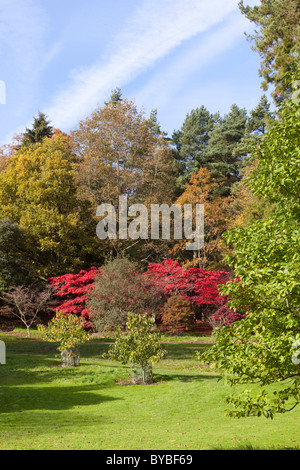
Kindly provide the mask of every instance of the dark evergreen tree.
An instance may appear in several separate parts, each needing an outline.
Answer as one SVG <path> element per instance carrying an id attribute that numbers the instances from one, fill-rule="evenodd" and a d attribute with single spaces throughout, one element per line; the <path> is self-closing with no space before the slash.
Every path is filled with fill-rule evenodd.
<path id="1" fill-rule="evenodd" d="M 149 120 L 151 124 L 153 134 L 157 136 L 162 134 L 161 128 L 157 118 L 157 109 L 153 109 L 150 114 Z"/>
<path id="2" fill-rule="evenodd" d="M 244 167 L 248 165 L 249 161 L 251 161 L 251 153 L 255 145 L 260 141 L 263 136 L 267 131 L 271 124 L 275 119 L 274 114 L 270 109 L 270 104 L 265 94 L 262 96 L 258 104 L 254 109 L 250 111 L 245 128 L 245 133 L 242 139 L 236 146 L 233 151 L 233 155 L 241 159 L 241 166 Z"/>
<path id="3" fill-rule="evenodd" d="M 31 144 L 37 143 L 41 143 L 45 137 L 52 137 L 53 133 L 53 128 L 44 113 L 39 112 L 38 117 L 34 118 L 33 125 L 31 129 L 26 128 L 26 130 L 23 136 L 20 147 L 23 146 L 27 146 Z"/>
<path id="4" fill-rule="evenodd" d="M 240 109 L 235 103 L 231 108 L 230 112 L 221 119 L 219 123 L 215 124 L 213 129 L 209 136 L 208 143 L 203 151 L 198 157 L 198 163 L 200 167 L 205 167 L 211 170 L 211 175 L 219 185 L 216 194 L 226 196 L 230 194 L 232 185 L 240 179 L 240 169 L 243 156 L 239 152 L 235 152 L 236 147 L 242 140 L 245 135 L 246 130 L 247 116 L 246 109 Z"/>
<path id="5" fill-rule="evenodd" d="M 261 98 L 257 106 L 250 112 L 250 116 L 247 123 L 247 129 L 248 131 L 257 135 L 262 135 L 266 133 L 268 126 L 274 119 L 274 113 L 270 111 L 270 104 L 265 94 Z"/>
<path id="6" fill-rule="evenodd" d="M 116 106 L 118 102 L 122 101 L 122 92 L 120 88 L 118 87 L 113 90 L 112 89 L 110 100 L 106 103 L 104 104 L 111 104 L 115 107 Z"/>
<path id="7" fill-rule="evenodd" d="M 201 166 L 202 155 L 208 143 L 210 130 L 211 131 L 214 125 L 219 119 L 219 115 L 212 115 L 203 105 L 199 108 L 193 109 L 187 116 L 180 130 L 173 133 L 172 137 L 174 146 L 174 157 L 173 168 L 175 173 L 177 186 L 182 190 L 190 178 L 192 172 L 198 171 Z"/>

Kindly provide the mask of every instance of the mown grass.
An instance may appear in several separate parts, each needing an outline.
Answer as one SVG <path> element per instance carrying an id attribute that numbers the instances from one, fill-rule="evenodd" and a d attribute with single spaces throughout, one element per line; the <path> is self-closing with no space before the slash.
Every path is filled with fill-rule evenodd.
<path id="1" fill-rule="evenodd" d="M 225 398 L 232 390 L 206 367 L 200 367 L 195 357 L 195 352 L 209 346 L 208 338 L 202 338 L 203 343 L 195 343 L 200 337 L 163 337 L 168 354 L 154 369 L 155 384 L 151 385 L 131 385 L 130 380 L 130 368 L 126 365 L 102 359 L 102 353 L 108 350 L 109 339 L 94 339 L 81 348 L 81 365 L 75 368 L 62 368 L 54 344 L 42 342 L 36 333 L 30 338 L 16 333 L 12 335 L 0 334 L 0 338 L 6 342 L 7 363 L 0 366 L 0 450 L 23 449 L 46 450 L 63 449 L 143 450 L 268 449 L 300 449 L 299 410 L 277 416 L 271 421 L 264 418 L 244 418 L 239 420 L 227 417 L 225 413 L 226 406 Z"/>

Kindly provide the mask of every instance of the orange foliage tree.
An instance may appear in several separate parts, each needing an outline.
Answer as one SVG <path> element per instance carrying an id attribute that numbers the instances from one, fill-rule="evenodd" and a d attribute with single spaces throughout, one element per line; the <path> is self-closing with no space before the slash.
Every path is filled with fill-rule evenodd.
<path id="1" fill-rule="evenodd" d="M 193 173 L 182 194 L 177 200 L 176 203 L 182 206 L 185 204 L 204 204 L 204 245 L 199 251 L 193 251 L 193 260 L 186 260 L 188 265 L 213 268 L 219 267 L 221 261 L 222 247 L 221 237 L 224 231 L 228 228 L 230 220 L 230 205 L 232 201 L 232 196 L 227 197 L 217 196 L 213 194 L 219 184 L 211 177 L 211 171 L 206 168 L 201 168 L 197 173 Z M 183 241 L 174 245 L 172 254 L 184 256 L 185 243 Z"/>

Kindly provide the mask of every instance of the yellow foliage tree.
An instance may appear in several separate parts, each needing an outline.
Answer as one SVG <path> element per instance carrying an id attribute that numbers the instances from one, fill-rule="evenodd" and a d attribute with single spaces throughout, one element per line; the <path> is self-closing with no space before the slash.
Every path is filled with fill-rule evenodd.
<path id="1" fill-rule="evenodd" d="M 20 148 L 9 160 L 6 168 L 0 173 L 0 218 L 10 220 L 19 224 L 20 228 L 24 230 L 27 235 L 27 243 L 28 257 L 32 269 L 40 279 L 68 272 L 81 266 L 85 253 L 91 249 L 91 240 L 87 223 L 83 201 L 78 202 L 73 166 L 74 160 L 69 141 L 65 136 L 57 134 L 51 138 L 45 138 L 43 142 Z"/>

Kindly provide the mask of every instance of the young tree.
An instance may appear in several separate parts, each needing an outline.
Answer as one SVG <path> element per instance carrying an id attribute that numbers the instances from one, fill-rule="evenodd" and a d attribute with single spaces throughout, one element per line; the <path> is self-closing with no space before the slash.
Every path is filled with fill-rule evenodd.
<path id="1" fill-rule="evenodd" d="M 282 106 L 280 119 L 274 123 L 254 152 L 254 156 L 258 163 L 249 176 L 249 182 L 255 196 L 262 196 L 275 205 L 275 209 L 268 218 L 256 220 L 246 226 L 230 230 L 226 235 L 226 241 L 233 245 L 233 253 L 229 255 L 227 262 L 233 266 L 239 282 L 229 282 L 220 291 L 230 298 L 230 306 L 234 309 L 243 309 L 248 313 L 243 320 L 228 327 L 220 328 L 215 345 L 208 351 L 206 359 L 218 366 L 232 384 L 254 382 L 261 384 L 261 392 L 257 395 L 248 391 L 238 396 L 234 396 L 228 401 L 234 405 L 230 412 L 231 416 L 264 415 L 272 418 L 276 412 L 284 412 L 294 408 L 300 401 L 300 377 L 298 365 L 292 361 L 294 343 L 299 340 L 300 320 L 300 285 L 299 278 L 300 264 L 299 247 L 300 197 L 299 193 L 300 179 L 300 102 L 296 99 L 291 99 Z M 276 391 L 267 393 L 264 387 L 274 383 L 281 383 L 282 387 Z"/>
<path id="2" fill-rule="evenodd" d="M 159 335 L 155 330 L 155 319 L 144 315 L 129 313 L 125 332 L 118 328 L 115 342 L 109 349 L 108 353 L 104 354 L 104 357 L 115 360 L 120 361 L 124 364 L 131 363 L 133 370 L 133 378 L 135 383 L 140 382 L 144 384 L 148 383 L 152 383 L 153 379 L 152 372 L 152 364 L 158 362 L 164 357 L 166 353 L 159 341 Z M 137 368 L 141 368 L 141 378 Z"/>
<path id="3" fill-rule="evenodd" d="M 59 343 L 57 349 L 61 352 L 62 364 L 64 366 L 72 366 L 79 365 L 79 361 L 80 355 L 79 350 L 79 346 L 85 343 L 89 340 L 89 336 L 84 327 L 83 319 L 71 314 L 67 315 L 58 311 L 51 321 L 46 325 L 38 324 L 38 329 L 42 336 L 43 340 L 51 342 Z"/>
<path id="4" fill-rule="evenodd" d="M 30 337 L 30 328 L 39 321 L 40 321 L 39 314 L 49 311 L 51 307 L 50 302 L 52 295 L 52 289 L 48 287 L 41 291 L 39 291 L 35 288 L 28 286 L 16 286 L 3 294 L 1 298 L 5 302 L 5 306 L 0 313 L 7 314 L 16 316 L 25 326 L 27 330 L 28 337 Z"/>

